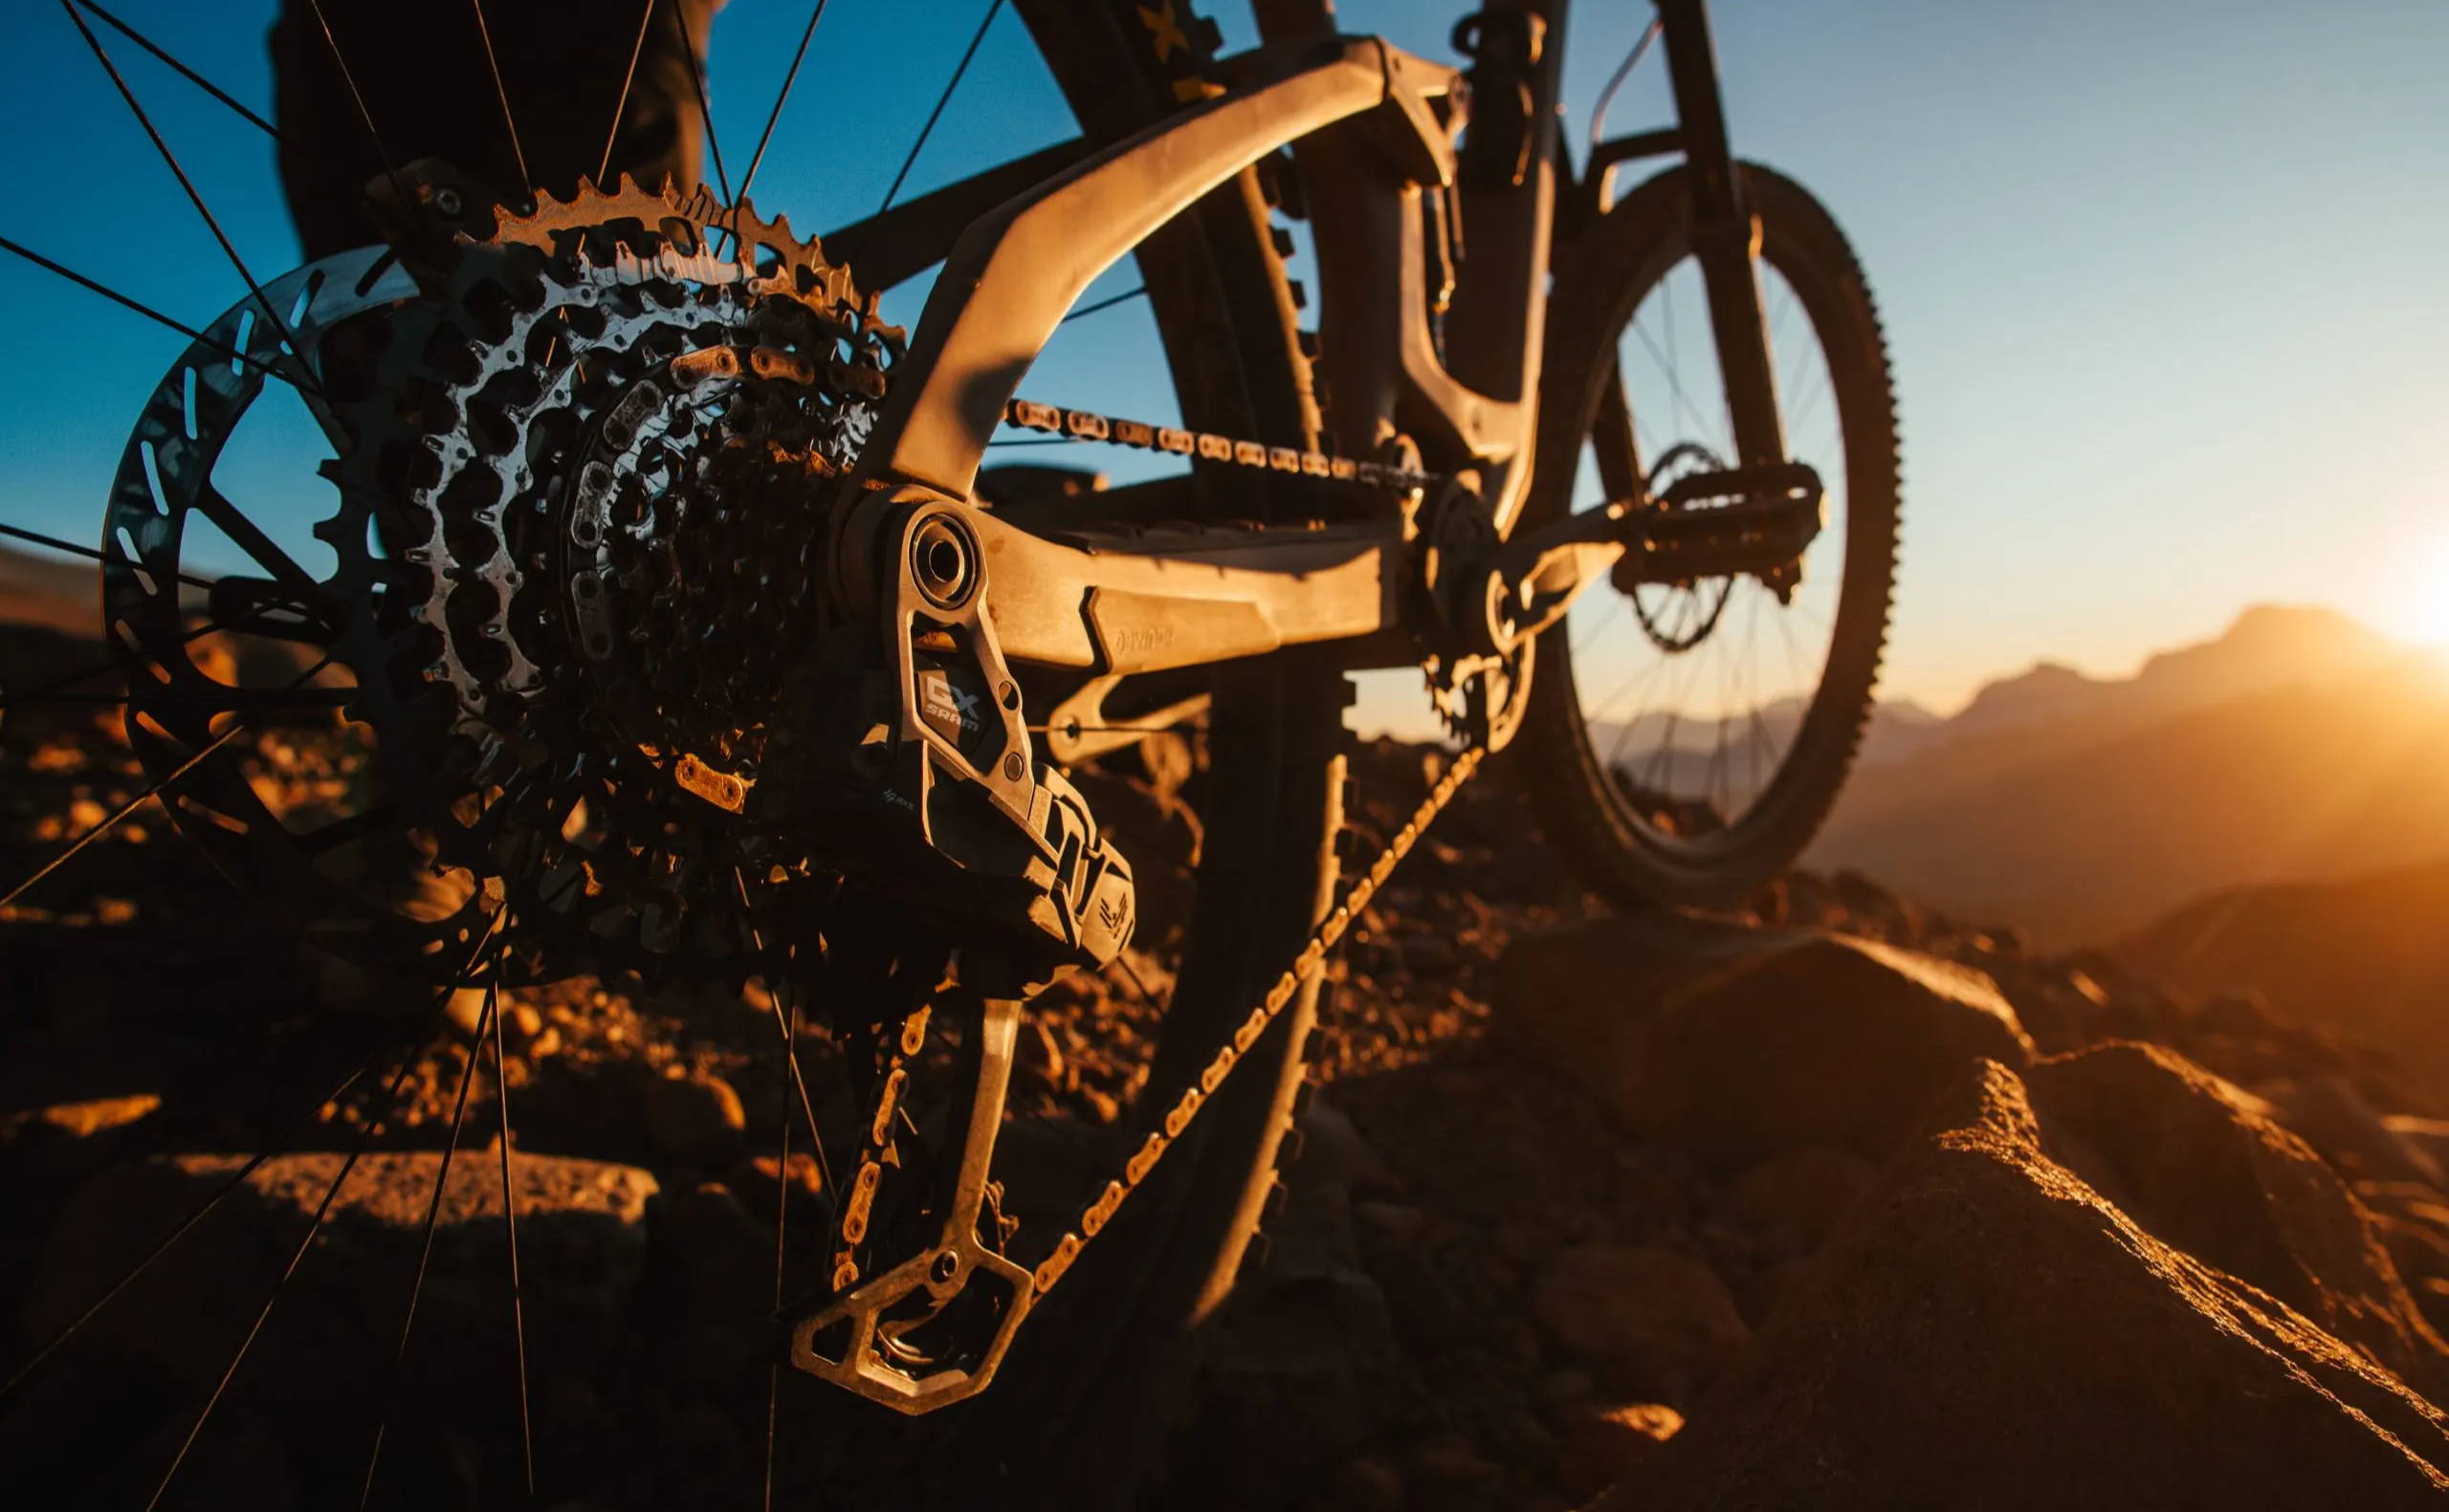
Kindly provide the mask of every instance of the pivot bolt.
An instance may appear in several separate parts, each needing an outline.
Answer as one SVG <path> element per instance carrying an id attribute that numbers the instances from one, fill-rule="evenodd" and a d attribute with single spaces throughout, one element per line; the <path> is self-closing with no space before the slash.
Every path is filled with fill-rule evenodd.
<path id="1" fill-rule="evenodd" d="M 967 599 L 975 578 L 971 546 L 966 535 L 946 518 L 938 516 L 926 520 L 912 537 L 911 568 L 915 581 L 928 601 L 939 608 L 953 608 Z"/>

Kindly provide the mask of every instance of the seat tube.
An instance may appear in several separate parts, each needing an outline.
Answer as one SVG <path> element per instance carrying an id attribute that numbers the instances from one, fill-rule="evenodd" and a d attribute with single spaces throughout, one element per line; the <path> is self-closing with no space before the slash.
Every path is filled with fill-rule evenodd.
<path id="1" fill-rule="evenodd" d="M 1767 464 L 1785 460 L 1785 447 L 1753 255 L 1753 225 L 1729 141 L 1706 0 L 1656 0 L 1685 151 L 1692 211 L 1691 243 L 1704 278 L 1721 374 L 1742 464 Z"/>

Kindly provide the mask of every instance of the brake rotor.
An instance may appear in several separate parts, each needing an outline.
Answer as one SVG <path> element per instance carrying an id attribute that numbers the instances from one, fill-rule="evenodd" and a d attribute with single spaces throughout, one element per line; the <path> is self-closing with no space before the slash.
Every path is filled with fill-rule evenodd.
<path id="1" fill-rule="evenodd" d="M 105 522 L 105 608 L 129 682 L 129 739 L 157 778 L 184 773 L 168 800 L 173 819 L 242 884 L 332 952 L 378 968 L 457 975 L 507 907 L 518 941 L 548 948 L 551 970 L 691 967 L 737 976 L 802 899 L 827 890 L 806 844 L 742 818 L 779 695 L 815 639 L 827 482 L 853 463 L 902 342 L 816 246 L 745 206 L 641 190 L 624 183 L 419 250 L 408 266 L 383 247 L 342 254 L 285 276 L 214 323 L 161 383 L 128 443 Z M 312 527 L 316 550 L 284 550 L 214 486 L 214 466 L 271 376 L 293 383 L 336 450 L 337 502 Z M 217 536 L 260 568 L 212 584 L 211 618 L 254 640 L 298 646 L 288 687 L 245 687 L 198 648 L 191 538 Z M 233 719 L 257 732 L 300 712 L 328 725 L 337 710 L 355 729 L 332 740 L 331 801 L 303 818 L 268 797 L 261 748 L 234 741 Z"/>

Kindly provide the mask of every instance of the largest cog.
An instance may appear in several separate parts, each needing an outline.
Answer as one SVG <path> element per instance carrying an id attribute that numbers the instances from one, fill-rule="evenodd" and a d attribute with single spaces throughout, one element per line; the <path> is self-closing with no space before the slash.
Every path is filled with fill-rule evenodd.
<path id="1" fill-rule="evenodd" d="M 901 343 L 816 244 L 741 206 L 625 185 L 500 217 L 491 237 L 461 240 L 397 322 L 370 400 L 346 415 L 357 441 L 341 461 L 342 488 L 375 497 L 408 627 L 384 653 L 384 676 L 361 679 L 361 714 L 385 733 L 388 778 L 449 864 L 496 879 L 523 933 L 557 934 L 607 964 L 654 965 L 690 957 L 738 963 L 752 948 L 751 903 L 805 878 L 809 868 L 788 837 L 758 830 L 740 818 L 794 648 L 807 644 L 827 480 L 850 467 Z"/>

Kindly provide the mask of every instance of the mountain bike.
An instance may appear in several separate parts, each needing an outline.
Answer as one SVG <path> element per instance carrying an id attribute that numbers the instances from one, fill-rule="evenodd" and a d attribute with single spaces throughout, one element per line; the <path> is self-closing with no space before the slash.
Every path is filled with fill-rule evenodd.
<path id="1" fill-rule="evenodd" d="M 776 1232 L 775 1342 L 774 1401 L 825 1382 L 824 1429 L 783 1492 L 1072 1506 L 1118 1504 L 1146 1475 L 1175 1382 L 1261 1233 L 1330 954 L 1444 805 L 1500 751 L 1586 886 L 1625 907 L 1739 902 L 1793 860 L 1835 800 L 1869 710 L 1894 579 L 1899 460 L 1886 345 L 1862 273 L 1833 219 L 1796 183 L 1732 156 L 1702 0 L 1657 0 L 1676 123 L 1572 149 L 1558 128 L 1569 0 L 1494 4 L 1455 26 L 1456 64 L 1337 33 L 1326 0 L 1257 0 L 1259 47 L 1233 56 L 1181 3 L 1014 1 L 1081 134 L 810 239 L 730 195 L 618 183 L 496 206 L 434 164 L 396 164 L 373 189 L 392 236 L 269 280 L 204 329 L 144 405 L 109 501 L 100 548 L 106 637 L 127 680 L 126 734 L 177 827 L 320 955 L 486 998 L 468 1059 L 499 1044 L 502 991 L 585 970 L 648 984 L 762 984 L 783 1084 L 778 1155 L 812 1147 L 827 1170 L 821 1237 Z M 1155 972 L 1144 1074 L 1075 1193 L 1027 1193 L 1003 1179 L 1016 1060 L 1048 984 L 1110 969 Z M 1129 416 L 1022 392 L 1035 361 L 1099 275 L 1134 258 L 1174 393 Z M 1357 843 L 1344 819 L 1352 675 L 1416 668 L 1452 753 L 1407 823 Z M 297 390 L 331 446 L 328 499 L 306 542 L 278 539 L 213 481 L 217 459 L 269 383 Z M 1164 766 L 1197 821 L 1172 854 L 1131 853 L 1096 810 L 1115 773 L 1147 791 Z M 265 796 L 301 731 L 351 753 L 317 803 Z M 993 464 L 1000 446 L 1060 442 L 1158 464 L 1116 487 L 1089 468 Z M 803 1052 L 826 1039 L 856 1099 L 854 1126 L 822 1127 Z M 940 265 L 915 332 L 884 323 L 876 294 Z M 1289 267 L 1302 236 L 1314 262 L 1321 312 L 1308 331 Z M 373 884 L 383 853 L 415 858 L 415 897 Z M 1680 158 L 1618 199 L 1620 169 Z M 202 571 L 204 542 L 250 568 Z"/>

